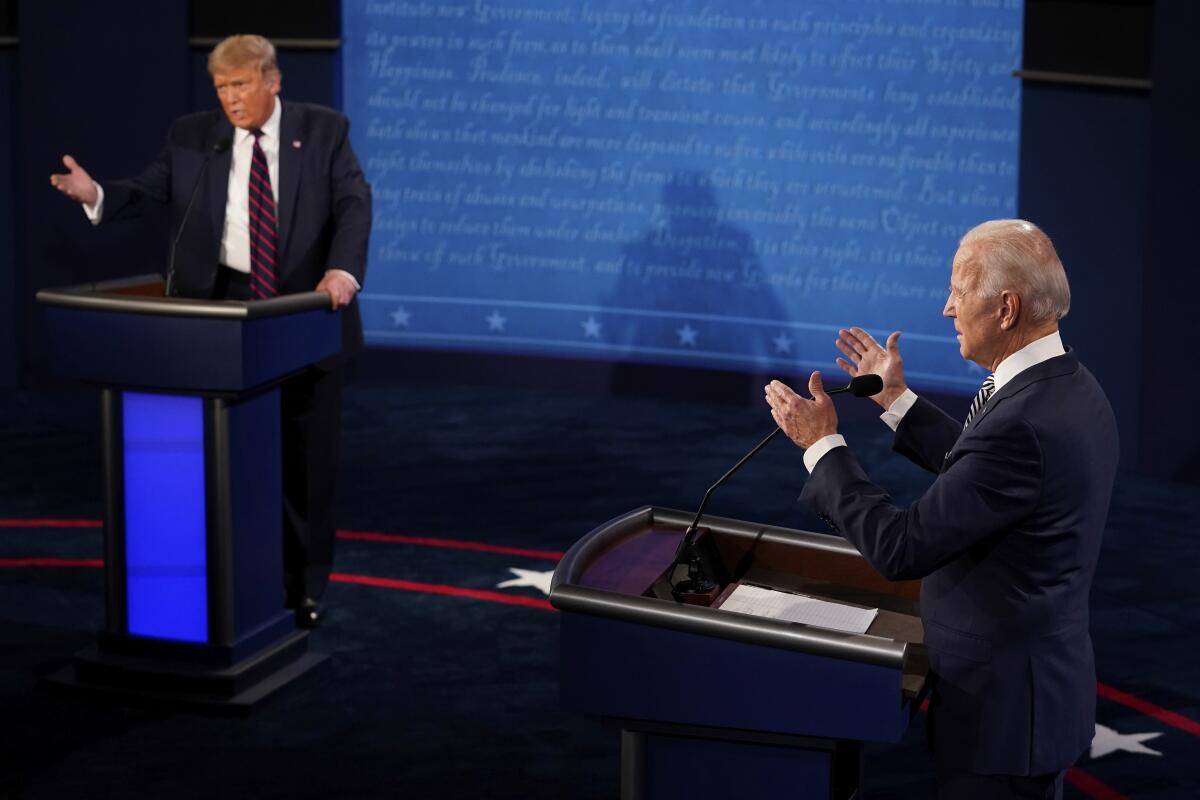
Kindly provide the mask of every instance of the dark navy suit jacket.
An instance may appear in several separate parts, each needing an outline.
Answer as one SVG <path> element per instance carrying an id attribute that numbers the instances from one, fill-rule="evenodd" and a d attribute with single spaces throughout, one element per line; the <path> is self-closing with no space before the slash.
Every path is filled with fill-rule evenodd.
<path id="1" fill-rule="evenodd" d="M 343 269 L 364 285 L 371 220 L 371 194 L 348 138 L 349 122 L 343 113 L 317 105 L 281 101 L 278 204 L 279 262 L 283 293 L 313 291 L 328 269 Z M 203 166 L 204 176 L 176 251 L 175 278 L 176 294 L 198 298 L 212 298 L 224 221 L 234 128 L 220 109 L 183 116 L 173 124 L 162 152 L 142 173 L 132 179 L 104 182 L 104 223 L 141 214 L 150 205 L 170 205 L 172 241 L 177 234 L 191 193 Z M 361 346 L 362 332 L 357 300 L 343 311 L 343 353 L 351 353 Z"/>
<path id="2" fill-rule="evenodd" d="M 996 392 L 967 428 L 921 398 L 901 421 L 894 449 L 939 475 L 925 494 L 906 510 L 893 505 L 888 495 L 868 479 L 848 447 L 834 448 L 817 463 L 800 499 L 848 539 L 881 574 L 893 580 L 922 578 L 921 614 L 934 677 L 929 719 L 934 757 L 939 766 L 980 773 L 1038 775 L 1066 769 L 1088 746 L 1094 734 L 1096 679 L 1088 622 L 1088 596 L 1100 548 L 1118 457 L 1118 441 L 1112 409 L 1096 380 L 1070 351 L 1022 371 Z"/>

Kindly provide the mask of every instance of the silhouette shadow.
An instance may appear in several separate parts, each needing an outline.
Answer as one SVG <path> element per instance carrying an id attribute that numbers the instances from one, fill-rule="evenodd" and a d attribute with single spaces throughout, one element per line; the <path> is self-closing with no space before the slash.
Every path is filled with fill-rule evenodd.
<path id="1" fill-rule="evenodd" d="M 666 360 L 687 366 L 695 353 L 695 367 L 728 371 L 739 377 L 722 380 L 724 394 L 745 395 L 746 399 L 760 394 L 764 376 L 781 372 L 769 359 L 793 355 L 775 340 L 785 329 L 776 323 L 786 323 L 788 314 L 766 282 L 762 266 L 749 231 L 724 222 L 711 178 L 702 171 L 681 171 L 673 174 L 661 190 L 661 221 L 621 247 L 622 272 L 604 299 L 606 339 L 631 356 L 613 365 L 609 388 L 616 394 L 643 392 L 657 369 L 645 360 Z M 719 357 L 701 353 L 727 353 L 738 357 L 724 361 Z"/>

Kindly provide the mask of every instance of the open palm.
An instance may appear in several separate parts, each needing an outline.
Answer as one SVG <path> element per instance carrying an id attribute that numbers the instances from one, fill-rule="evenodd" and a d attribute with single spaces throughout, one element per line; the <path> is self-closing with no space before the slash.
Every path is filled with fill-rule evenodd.
<path id="1" fill-rule="evenodd" d="M 74 201 L 90 205 L 94 205 L 99 197 L 94 181 L 84 168 L 77 163 L 70 155 L 65 155 L 62 161 L 68 172 L 50 175 L 50 182 L 54 187 Z"/>
<path id="2" fill-rule="evenodd" d="M 903 368 L 903 361 L 898 348 L 900 332 L 893 332 L 888 338 L 885 346 L 881 346 L 873 336 L 858 326 L 839 330 L 839 338 L 835 344 L 845 357 L 836 358 L 837 365 L 852 377 L 862 374 L 878 374 L 883 382 L 883 390 L 871 398 L 885 410 L 907 389 Z"/>

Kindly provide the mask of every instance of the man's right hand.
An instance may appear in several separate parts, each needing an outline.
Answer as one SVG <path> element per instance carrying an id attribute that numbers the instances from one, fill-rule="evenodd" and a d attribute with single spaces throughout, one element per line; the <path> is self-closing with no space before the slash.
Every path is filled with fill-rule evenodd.
<path id="1" fill-rule="evenodd" d="M 74 201 L 93 207 L 97 203 L 98 195 L 96 185 L 90 175 L 69 155 L 64 155 L 63 162 L 69 172 L 62 174 L 51 174 L 50 181 L 54 187 Z"/>
<path id="2" fill-rule="evenodd" d="M 898 347 L 899 331 L 893 332 L 886 341 L 886 348 L 881 346 L 868 332 L 857 326 L 847 330 L 841 328 L 836 346 L 847 358 L 836 358 L 836 363 L 853 378 L 861 374 L 878 374 L 883 382 L 883 390 L 871 398 L 885 411 L 907 390 L 902 360 Z"/>

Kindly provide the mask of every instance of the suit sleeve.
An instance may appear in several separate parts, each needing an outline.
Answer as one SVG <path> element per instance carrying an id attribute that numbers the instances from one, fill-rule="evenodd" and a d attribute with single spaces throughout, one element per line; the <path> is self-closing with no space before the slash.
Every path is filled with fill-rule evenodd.
<path id="1" fill-rule="evenodd" d="M 371 191 L 349 141 L 349 121 L 342 116 L 334 147 L 331 175 L 334 230 L 325 270 L 342 269 L 353 275 L 360 285 L 364 285 L 371 223 Z"/>
<path id="2" fill-rule="evenodd" d="M 962 423 L 954 419 L 928 400 L 919 397 L 904 416 L 897 429 L 892 448 L 919 466 L 936 474 L 941 471 L 946 453 L 950 451 L 963 431 Z"/>
<path id="3" fill-rule="evenodd" d="M 988 437 L 974 436 L 960 446 L 953 463 L 912 506 L 904 510 L 893 504 L 887 493 L 868 479 L 849 448 L 834 448 L 816 466 L 801 494 L 801 501 L 850 541 L 883 576 L 893 581 L 922 578 L 971 547 L 996 534 L 1012 529 L 1033 510 L 1040 498 L 1043 468 L 1040 446 L 1035 433 L 1026 421 L 1018 420 Z"/>
<path id="4" fill-rule="evenodd" d="M 157 207 L 168 205 L 171 197 L 172 176 L 171 171 L 170 148 L 174 133 L 174 124 L 168 133 L 167 142 L 156 158 L 136 177 L 102 182 L 105 196 L 101 223 L 139 217 Z"/>

